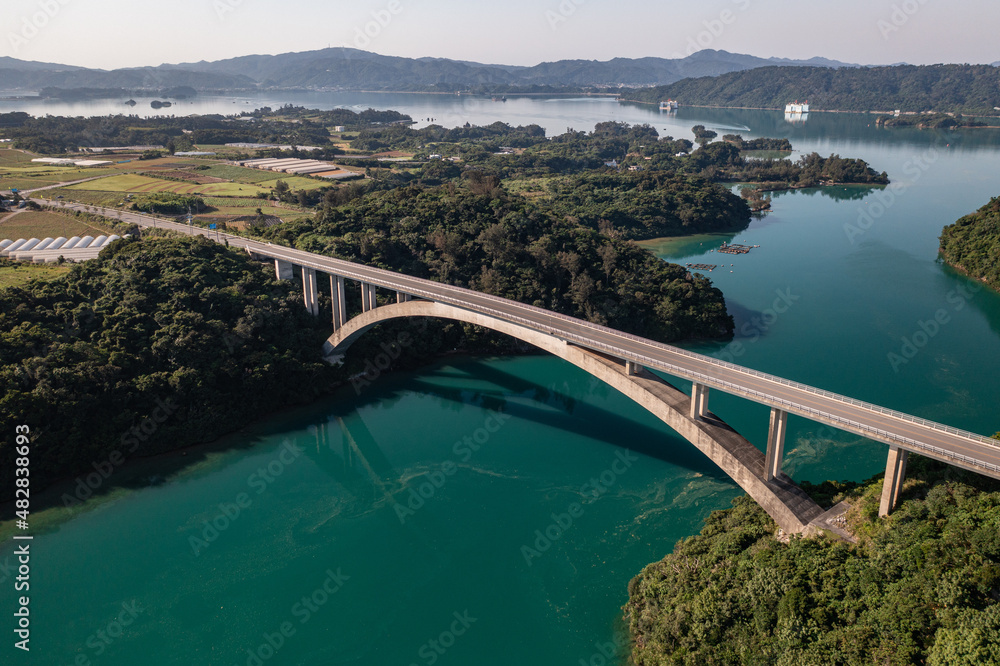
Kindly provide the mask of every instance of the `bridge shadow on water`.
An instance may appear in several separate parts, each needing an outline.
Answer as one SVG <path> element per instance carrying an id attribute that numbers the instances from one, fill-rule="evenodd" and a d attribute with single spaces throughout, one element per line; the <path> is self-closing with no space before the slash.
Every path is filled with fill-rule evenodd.
<path id="1" fill-rule="evenodd" d="M 496 365 L 477 361 L 465 361 L 460 368 L 444 364 L 430 367 L 419 374 L 396 380 L 382 388 L 373 387 L 363 401 L 352 401 L 351 410 L 375 403 L 390 407 L 411 392 L 432 396 L 440 401 L 442 408 L 457 412 L 470 405 L 501 412 L 546 428 L 601 441 L 613 447 L 627 448 L 641 454 L 708 477 L 733 482 L 726 474 L 692 445 L 665 424 L 657 427 L 642 423 L 627 416 L 576 398 L 570 392 L 565 379 L 560 379 L 564 386 L 544 385 L 504 371 Z M 609 394 L 619 392 L 566 362 L 566 372 L 575 374 L 580 382 L 596 384 Z M 440 380 L 474 380 L 482 385 L 474 388 L 444 385 Z M 620 400 L 633 404 L 627 397 L 618 393 Z M 646 411 L 635 404 L 636 414 L 642 414 Z M 450 443 L 442 455 L 450 455 Z"/>

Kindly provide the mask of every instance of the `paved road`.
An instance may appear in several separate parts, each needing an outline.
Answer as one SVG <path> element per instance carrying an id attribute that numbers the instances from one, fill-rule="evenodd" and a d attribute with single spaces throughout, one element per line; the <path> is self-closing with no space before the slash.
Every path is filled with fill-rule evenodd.
<path id="1" fill-rule="evenodd" d="M 207 237 L 266 256 L 336 275 L 492 316 L 550 334 L 573 344 L 637 362 L 641 365 L 889 444 L 1000 479 L 1000 441 L 994 440 L 788 380 L 571 317 L 495 296 L 311 253 L 133 213 L 96 209 L 110 216 L 146 227 L 159 227 Z M 65 208 L 80 209 L 94 208 L 66 202 Z"/>

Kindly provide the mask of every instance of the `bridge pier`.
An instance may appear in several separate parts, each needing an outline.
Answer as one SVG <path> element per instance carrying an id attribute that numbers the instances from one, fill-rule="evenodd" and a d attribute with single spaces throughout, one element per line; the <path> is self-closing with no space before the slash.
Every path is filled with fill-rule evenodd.
<path id="1" fill-rule="evenodd" d="M 413 299 L 411 295 L 400 292 L 397 291 L 397 303 L 402 303 L 409 302 Z"/>
<path id="2" fill-rule="evenodd" d="M 894 446 L 890 446 L 879 512 L 879 517 L 885 517 L 895 509 L 899 502 L 907 464 L 909 452 Z"/>
<path id="3" fill-rule="evenodd" d="M 281 280 L 289 280 L 293 279 L 293 264 L 275 258 L 275 267 L 276 279 Z"/>
<path id="4" fill-rule="evenodd" d="M 344 278 L 332 275 L 330 276 L 333 313 L 333 327 L 334 331 L 338 330 L 347 322 L 346 309 L 346 295 Z"/>
<path id="5" fill-rule="evenodd" d="M 638 363 L 626 360 L 625 363 L 626 374 L 630 376 L 634 376 L 639 374 L 641 367 Z"/>
<path id="6" fill-rule="evenodd" d="M 772 407 L 771 412 L 765 464 L 765 481 L 770 482 L 779 476 L 781 472 L 787 424 L 788 412 Z"/>
<path id="7" fill-rule="evenodd" d="M 314 316 L 318 316 L 319 310 L 317 292 L 318 294 L 316 271 L 315 269 L 309 268 L 302 266 L 302 274 L 304 301 L 306 309 Z"/>
<path id="8" fill-rule="evenodd" d="M 693 420 L 699 420 L 707 414 L 708 398 L 709 389 L 705 386 L 697 383 L 692 384 L 692 390 L 690 408 L 690 418 Z"/>
<path id="9" fill-rule="evenodd" d="M 367 312 L 376 308 L 376 300 L 375 285 L 367 283 L 361 283 L 362 295 L 362 308 L 363 312 Z"/>

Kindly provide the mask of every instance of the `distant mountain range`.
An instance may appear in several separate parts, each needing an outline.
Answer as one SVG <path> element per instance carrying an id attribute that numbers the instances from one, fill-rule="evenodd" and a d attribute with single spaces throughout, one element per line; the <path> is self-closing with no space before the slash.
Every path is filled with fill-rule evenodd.
<path id="1" fill-rule="evenodd" d="M 758 57 L 706 49 L 681 59 L 650 58 L 616 58 L 608 61 L 570 60 L 542 63 L 531 67 L 485 64 L 438 58 L 407 58 L 381 55 L 351 48 L 331 48 L 322 50 L 274 55 L 252 55 L 211 62 L 184 63 L 106 71 L 65 65 L 24 61 L 0 56 L 0 90 L 37 91 L 47 87 L 152 90 L 183 86 L 204 90 L 244 90 L 258 88 L 310 88 L 367 90 L 450 91 L 471 89 L 505 91 L 520 89 L 644 87 L 674 83 L 685 78 L 711 76 L 761 67 L 790 65 L 832 68 L 859 66 L 821 58 L 798 60 Z"/>

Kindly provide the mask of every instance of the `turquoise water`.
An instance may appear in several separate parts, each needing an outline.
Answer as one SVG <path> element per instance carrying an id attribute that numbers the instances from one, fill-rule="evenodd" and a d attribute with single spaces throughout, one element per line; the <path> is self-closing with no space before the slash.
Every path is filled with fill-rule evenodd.
<path id="1" fill-rule="evenodd" d="M 350 389 L 303 410 L 280 415 L 190 456 L 190 464 L 176 472 L 177 455 L 145 464 L 140 489 L 106 488 L 108 494 L 66 517 L 56 517 L 32 544 L 32 664 L 513 664 L 612 664 L 629 578 L 670 551 L 676 540 L 697 532 L 709 511 L 725 508 L 741 491 L 707 459 L 621 395 L 555 358 L 537 356 L 499 359 L 451 358 L 413 374 L 385 376 L 358 396 Z M 688 348 L 984 434 L 1000 430 L 1000 298 L 936 262 L 940 228 L 998 195 L 996 133 L 889 132 L 869 127 L 865 115 L 815 114 L 804 125 L 785 124 L 780 113 L 686 109 L 668 118 L 653 110 L 598 101 L 532 100 L 480 104 L 478 112 L 514 122 L 531 119 L 559 132 L 567 121 L 581 129 L 605 119 L 650 120 L 682 137 L 695 122 L 721 128 L 749 127 L 744 136 L 790 136 L 797 150 L 864 158 L 897 183 L 893 201 L 868 188 L 796 191 L 774 197 L 774 211 L 739 234 L 654 243 L 657 252 L 677 263 L 733 263 L 710 273 L 737 319 L 738 338 L 731 344 L 695 343 Z M 792 417 L 785 468 L 797 479 L 864 479 L 884 468 L 885 447 Z M 766 437 L 767 409 L 713 392 L 709 407 L 761 447 Z M 942 311 L 947 319 L 906 364 L 889 359 Z M 738 257 L 710 252 L 722 239 L 762 246 Z M 439 117 L 455 111 L 453 97 L 419 101 Z M 0 546 L 0 566 L 12 561 L 10 541 Z M 5 591 L 0 612 L 9 619 L 15 606 Z M 9 591 L 13 576 L 0 568 L 0 586 Z"/>

